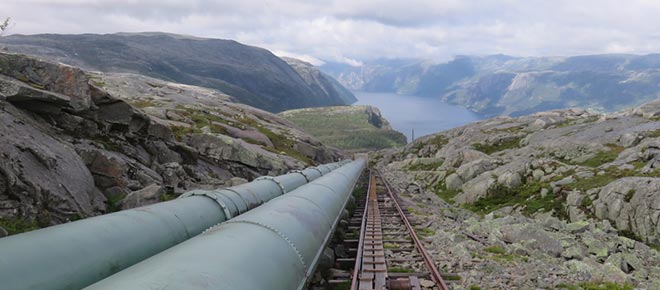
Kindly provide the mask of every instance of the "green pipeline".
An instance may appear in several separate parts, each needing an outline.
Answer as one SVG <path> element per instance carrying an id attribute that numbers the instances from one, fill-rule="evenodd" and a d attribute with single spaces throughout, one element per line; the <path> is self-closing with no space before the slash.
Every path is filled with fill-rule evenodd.
<path id="1" fill-rule="evenodd" d="M 330 240 L 353 189 L 365 166 L 365 160 L 359 159 L 343 166 L 287 194 L 280 196 L 249 212 L 212 228 L 200 235 L 139 263 L 86 288 L 92 290 L 122 289 L 127 290 L 161 289 L 180 290 L 188 289 L 243 290 L 299 290 L 305 287 L 313 274 L 321 253 Z"/>
<path id="2" fill-rule="evenodd" d="M 83 288 L 103 279 L 154 255 L 196 236 L 214 226 L 250 210 L 274 198 L 291 191 L 332 171 L 350 161 L 344 161 L 317 166 L 275 177 L 261 177 L 249 183 L 223 189 L 206 191 L 197 190 L 185 193 L 180 198 L 170 201 L 86 219 L 0 239 L 0 288 L 16 290 L 39 289 L 70 290 Z"/>

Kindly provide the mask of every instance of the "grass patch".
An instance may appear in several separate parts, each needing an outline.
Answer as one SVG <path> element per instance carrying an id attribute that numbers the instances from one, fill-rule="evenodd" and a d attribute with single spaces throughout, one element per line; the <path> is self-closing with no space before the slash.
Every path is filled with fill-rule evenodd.
<path id="1" fill-rule="evenodd" d="M 134 101 L 129 103 L 135 107 L 140 108 L 154 107 L 157 107 L 158 105 L 157 103 L 151 100 L 137 100 L 139 101 Z"/>
<path id="2" fill-rule="evenodd" d="M 469 290 L 480 290 L 483 289 L 479 286 L 475 285 L 471 285 L 469 288 Z"/>
<path id="3" fill-rule="evenodd" d="M 36 222 L 37 221 L 28 221 L 23 219 L 7 218 L 0 218 L 0 227 L 4 228 L 7 231 L 9 235 L 12 235 L 27 232 L 38 229 L 40 228 Z"/>
<path id="4" fill-rule="evenodd" d="M 392 243 L 385 243 L 383 246 L 384 249 L 392 249 L 397 248 L 397 245 Z"/>
<path id="5" fill-rule="evenodd" d="M 178 141 L 182 141 L 185 136 L 193 134 L 199 134 L 203 132 L 198 128 L 182 126 L 171 125 L 170 128 L 174 136 Z"/>
<path id="6" fill-rule="evenodd" d="M 515 148 L 519 148 L 522 137 L 518 137 L 503 141 L 501 141 L 495 144 L 489 144 L 477 143 L 471 145 L 476 150 L 477 150 L 489 155 L 497 152 L 509 149 Z"/>
<path id="7" fill-rule="evenodd" d="M 414 229 L 416 234 L 419 236 L 424 237 L 432 236 L 435 235 L 435 231 L 431 230 L 433 229 L 425 228 L 415 227 Z"/>
<path id="8" fill-rule="evenodd" d="M 348 280 L 334 285 L 333 290 L 350 290 L 352 281 Z"/>
<path id="9" fill-rule="evenodd" d="M 627 283 L 621 284 L 610 282 L 582 282 L 584 283 L 572 284 L 564 284 L 564 283 L 557 285 L 557 289 L 580 290 L 633 290 L 634 288 L 633 286 Z"/>
<path id="10" fill-rule="evenodd" d="M 159 199 L 161 202 L 168 201 L 176 199 L 179 195 L 174 192 L 174 190 L 168 190 L 160 196 Z"/>
<path id="11" fill-rule="evenodd" d="M 341 149 L 352 150 L 375 150 L 405 145 L 407 141 L 405 135 L 397 131 L 386 129 L 389 125 L 381 119 L 375 118 L 371 115 L 366 113 L 363 109 L 348 107 L 331 107 L 327 108 L 311 108 L 287 111 L 279 115 L 301 127 L 306 132 L 318 138 L 321 142 L 335 146 Z"/>
<path id="12" fill-rule="evenodd" d="M 462 191 L 456 190 L 440 189 L 442 190 L 437 190 L 435 191 L 436 195 L 445 201 L 450 204 L 454 204 L 455 203 L 454 198 Z"/>
<path id="13" fill-rule="evenodd" d="M 605 146 L 611 150 L 597 152 L 594 156 L 582 162 L 576 163 L 578 165 L 592 167 L 597 167 L 604 164 L 609 163 L 615 160 L 618 156 L 625 148 L 621 146 L 614 144 L 606 144 Z"/>
<path id="14" fill-rule="evenodd" d="M 484 251 L 495 254 L 506 254 L 506 250 L 503 247 L 499 246 L 489 246 L 484 249 Z"/>
<path id="15" fill-rule="evenodd" d="M 443 274 L 441 275 L 444 280 L 451 281 L 459 281 L 463 278 L 460 275 L 456 274 Z"/>
<path id="16" fill-rule="evenodd" d="M 633 198 L 636 191 L 634 189 L 630 189 L 626 194 L 624 198 L 624 200 L 627 202 L 631 202 L 629 201 Z"/>
<path id="17" fill-rule="evenodd" d="M 408 268 L 400 267 L 390 267 L 392 268 L 388 268 L 388 272 L 395 273 L 412 273 L 415 271 L 413 270 Z"/>
<path id="18" fill-rule="evenodd" d="M 486 214 L 503 207 L 510 206 L 522 207 L 522 213 L 528 215 L 541 211 L 547 212 L 555 209 L 555 214 L 563 218 L 565 214 L 563 209 L 564 197 L 553 194 L 549 184 L 543 183 L 536 181 L 530 181 L 516 188 L 508 188 L 502 185 L 498 184 L 490 188 L 488 196 L 471 203 L 464 204 L 463 207 L 476 213 L 482 214 Z M 544 188 L 550 190 L 545 197 L 541 197 L 540 192 Z"/>

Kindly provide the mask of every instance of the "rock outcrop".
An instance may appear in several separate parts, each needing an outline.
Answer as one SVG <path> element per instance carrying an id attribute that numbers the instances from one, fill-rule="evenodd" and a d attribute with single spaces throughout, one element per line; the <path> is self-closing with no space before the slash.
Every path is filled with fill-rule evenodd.
<path id="1" fill-rule="evenodd" d="M 249 180 L 264 174 L 279 174 L 311 164 L 329 162 L 339 158 L 339 151 L 328 148 L 275 115 L 245 105 L 233 103 L 231 97 L 213 90 L 161 81 L 136 75 L 113 75 L 91 74 L 74 67 L 51 63 L 20 55 L 1 53 L 0 58 L 0 153 L 0 226 L 19 222 L 30 225 L 47 226 L 116 210 L 148 204 L 175 197 L 186 190 L 201 188 L 214 188 L 232 185 L 238 178 Z"/>
<path id="2" fill-rule="evenodd" d="M 660 122 L 654 118 L 660 113 L 660 102 L 655 101 L 620 113 L 601 114 L 575 109 L 544 112 L 518 118 L 500 117 L 478 122 L 422 138 L 402 148 L 382 151 L 375 155 L 383 166 L 401 173 L 422 184 L 427 192 L 434 192 L 445 199 L 484 214 L 505 209 L 532 216 L 548 212 L 560 218 L 575 222 L 592 219 L 609 220 L 623 234 L 651 244 L 660 245 L 660 229 L 658 225 L 660 194 Z M 418 166 L 419 162 L 431 158 L 441 161 L 432 167 Z"/>

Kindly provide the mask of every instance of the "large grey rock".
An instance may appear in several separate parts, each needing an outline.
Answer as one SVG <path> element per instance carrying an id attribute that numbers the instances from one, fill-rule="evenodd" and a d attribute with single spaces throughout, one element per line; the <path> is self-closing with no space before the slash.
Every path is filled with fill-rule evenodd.
<path id="1" fill-rule="evenodd" d="M 123 199 L 122 204 L 122 209 L 128 209 L 152 204 L 156 203 L 160 201 L 160 197 L 164 192 L 164 188 L 161 186 L 155 184 L 151 184 L 143 189 L 131 192 Z"/>
<path id="2" fill-rule="evenodd" d="M 521 185 L 522 183 L 522 179 L 520 175 L 517 173 L 508 171 L 498 176 L 497 182 L 509 188 L 515 188 Z"/>
<path id="3" fill-rule="evenodd" d="M 488 159 L 479 159 L 466 164 L 460 166 L 456 171 L 456 172 L 463 181 L 468 181 L 472 179 L 482 173 L 493 169 L 497 166 L 492 160 Z"/>
<path id="4" fill-rule="evenodd" d="M 455 173 L 452 174 L 446 177 L 445 181 L 446 187 L 449 190 L 455 190 L 460 189 L 463 183 L 463 182 L 459 176 Z"/>
<path id="5" fill-rule="evenodd" d="M 530 247 L 538 249 L 557 257 L 561 255 L 564 250 L 559 240 L 555 239 L 547 232 L 535 225 L 531 224 L 526 226 L 514 225 L 504 225 L 501 229 L 503 240 L 509 243 L 517 243 L 525 241 L 532 241 L 531 243 L 527 243 Z"/>
<path id="6" fill-rule="evenodd" d="M 598 197 L 593 203 L 596 217 L 603 219 L 613 220 L 618 230 L 629 230 L 651 243 L 660 244 L 660 179 L 655 178 L 629 177 L 617 180 L 607 185 L 599 192 Z"/>
<path id="7" fill-rule="evenodd" d="M 21 201 L 19 211 L 26 217 L 33 218 L 40 214 L 46 214 L 46 223 L 67 219 L 69 215 L 77 213 L 83 216 L 89 216 L 105 208 L 103 196 L 95 186 L 93 177 L 82 159 L 69 144 L 55 137 L 55 133 L 29 115 L 6 102 L 0 100 L 0 152 L 3 156 L 3 162 L 0 162 L 0 182 L 3 186 L 0 190 L 0 197 L 9 195 Z"/>
<path id="8" fill-rule="evenodd" d="M 492 177 L 489 173 L 484 173 L 478 177 L 471 180 L 467 182 L 462 185 L 462 193 L 456 196 L 454 200 L 459 204 L 461 204 L 473 202 L 481 198 L 488 196 L 490 190 L 496 183 L 496 179 Z"/>

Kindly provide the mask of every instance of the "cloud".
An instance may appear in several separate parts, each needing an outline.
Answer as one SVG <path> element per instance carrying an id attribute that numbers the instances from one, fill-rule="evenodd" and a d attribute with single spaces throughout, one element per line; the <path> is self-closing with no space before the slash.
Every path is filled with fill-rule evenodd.
<path id="1" fill-rule="evenodd" d="M 460 54 L 486 55 L 500 53 L 523 56 L 592 54 L 613 52 L 642 53 L 660 52 L 660 34 L 657 30 L 660 1 L 642 0 L 553 0 L 413 0 L 403 1 L 381 0 L 360 1 L 348 0 L 311 1 L 281 0 L 246 0 L 240 1 L 180 0 L 3 0 L 0 4 L 0 13 L 13 17 L 16 24 L 10 32 L 27 34 L 42 33 L 112 33 L 116 32 L 161 31 L 208 37 L 227 38 L 266 48 L 283 55 L 296 56 L 317 64 L 322 60 L 335 61 L 358 65 L 365 60 L 380 58 L 424 58 L 432 60 L 444 60 Z"/>

